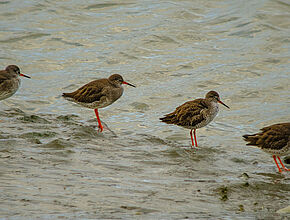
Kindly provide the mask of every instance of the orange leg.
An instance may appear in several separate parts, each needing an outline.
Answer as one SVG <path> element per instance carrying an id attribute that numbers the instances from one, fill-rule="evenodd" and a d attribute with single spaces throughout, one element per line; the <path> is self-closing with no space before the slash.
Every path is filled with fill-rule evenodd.
<path id="1" fill-rule="evenodd" d="M 191 128 L 190 132 L 192 144 L 191 148 L 195 147 L 194 146 L 193 138 L 192 134 L 192 130 Z"/>
<path id="2" fill-rule="evenodd" d="M 285 171 L 290 171 L 290 169 L 287 169 L 282 162 L 282 161 L 278 155 L 277 157 L 280 162 L 280 163 Z"/>
<path id="3" fill-rule="evenodd" d="M 98 109 L 94 109 L 97 119 L 99 126 L 98 124 L 99 132 L 102 132 L 103 130 L 103 126 L 102 126 L 100 118 L 99 119 Z"/>
<path id="4" fill-rule="evenodd" d="M 196 129 L 194 129 L 194 136 L 195 142 L 195 146 L 198 147 L 197 142 L 196 133 Z"/>
<path id="5" fill-rule="evenodd" d="M 273 155 L 273 158 L 278 168 L 279 172 L 283 172 L 282 171 L 279 166 L 277 162 L 276 157 L 277 156 Z M 278 156 L 278 158 L 279 158 L 279 157 Z"/>

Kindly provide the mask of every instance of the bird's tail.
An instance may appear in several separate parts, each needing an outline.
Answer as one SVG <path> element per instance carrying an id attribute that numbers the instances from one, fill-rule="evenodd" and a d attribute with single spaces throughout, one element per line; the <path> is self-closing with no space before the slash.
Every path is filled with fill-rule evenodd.
<path id="1" fill-rule="evenodd" d="M 246 134 L 247 135 L 243 135 L 244 140 L 248 142 L 247 145 L 250 145 L 257 146 L 257 143 L 258 139 L 257 134 L 250 135 Z"/>
<path id="2" fill-rule="evenodd" d="M 161 118 L 158 118 L 163 122 L 169 124 L 173 124 L 177 121 L 176 120 L 175 114 L 171 113 L 169 114 L 168 114 Z"/>
<path id="3" fill-rule="evenodd" d="M 62 96 L 65 97 L 69 97 L 69 98 L 73 97 L 73 93 L 74 95 L 73 91 L 72 93 L 63 93 Z"/>

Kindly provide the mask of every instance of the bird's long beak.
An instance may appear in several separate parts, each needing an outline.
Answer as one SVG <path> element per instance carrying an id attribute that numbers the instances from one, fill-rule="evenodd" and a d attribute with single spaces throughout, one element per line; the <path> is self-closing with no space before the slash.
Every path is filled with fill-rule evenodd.
<path id="1" fill-rule="evenodd" d="M 21 73 L 18 75 L 28 78 L 32 78 L 29 76 L 25 75 Z"/>
<path id="2" fill-rule="evenodd" d="M 121 83 L 124 84 L 134 87 L 136 87 L 136 86 L 124 81 Z"/>
<path id="3" fill-rule="evenodd" d="M 219 103 L 230 109 L 231 108 L 222 102 L 223 101 L 218 100 Z"/>

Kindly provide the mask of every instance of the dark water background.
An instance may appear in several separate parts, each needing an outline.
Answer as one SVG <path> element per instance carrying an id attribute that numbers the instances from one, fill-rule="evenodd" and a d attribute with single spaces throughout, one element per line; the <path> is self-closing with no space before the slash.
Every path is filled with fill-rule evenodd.
<path id="1" fill-rule="evenodd" d="M 288 214 L 275 213 L 280 209 L 288 206 L 290 194 L 289 173 L 279 174 L 271 157 L 258 149 L 246 146 L 241 136 L 246 133 L 256 132 L 262 127 L 275 123 L 289 121 L 289 64 L 290 8 L 289 1 L 269 0 L 160 1 L 146 0 L 104 1 L 0 0 L 0 65 L 2 69 L 11 64 L 19 65 L 23 73 L 32 76 L 31 80 L 23 79 L 19 91 L 12 97 L 0 103 L 0 209 L 0 219 L 236 219 L 287 219 Z M 71 91 L 92 80 L 107 77 L 115 72 L 121 74 L 126 81 L 136 84 L 138 88 L 126 87 L 122 98 L 109 107 L 99 110 L 101 119 L 111 129 L 100 134 L 96 132 L 96 122 L 93 110 L 82 108 L 63 99 L 60 93 Z M 189 130 L 160 123 L 158 118 L 186 101 L 204 96 L 210 90 L 218 90 L 222 99 L 231 109 L 221 106 L 219 114 L 209 126 L 198 130 L 199 149 L 192 151 L 185 147 L 190 145 Z"/>

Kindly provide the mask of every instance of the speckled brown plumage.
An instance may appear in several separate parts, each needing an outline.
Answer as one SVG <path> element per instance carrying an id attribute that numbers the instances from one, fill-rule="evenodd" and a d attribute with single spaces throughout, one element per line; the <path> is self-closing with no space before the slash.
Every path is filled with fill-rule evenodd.
<path id="1" fill-rule="evenodd" d="M 98 112 L 97 108 L 103 108 L 111 104 L 117 100 L 121 97 L 123 93 L 123 89 L 122 84 L 126 84 L 135 87 L 135 86 L 131 84 L 124 81 L 122 76 L 118 74 L 113 74 L 107 79 L 103 79 L 95 80 L 86 84 L 75 91 L 70 93 L 63 93 L 63 97 L 70 101 L 74 102 L 83 106 L 89 108 L 95 109 L 95 113 L 99 124 L 99 130 L 102 131 L 103 127 L 99 118 Z"/>
<path id="2" fill-rule="evenodd" d="M 99 102 L 99 105 L 102 105 L 102 102 L 99 101 L 101 101 L 102 97 L 106 97 L 110 88 L 115 88 L 121 91 L 117 94 L 121 94 L 115 98 L 117 100 L 122 94 L 122 89 L 117 86 L 109 81 L 108 79 L 99 79 L 101 80 L 96 80 L 88 83 L 75 91 L 70 93 L 63 93 L 63 96 L 71 98 L 76 102 L 88 103 Z"/>
<path id="3" fill-rule="evenodd" d="M 197 129 L 205 126 L 211 122 L 217 114 L 219 109 L 218 104 L 219 102 L 228 108 L 230 108 L 221 101 L 218 93 L 214 91 L 209 91 L 206 95 L 204 99 L 200 98 L 192 101 L 189 101 L 176 108 L 174 112 L 167 114 L 164 117 L 160 118 L 161 121 L 168 124 L 173 124 L 189 129 L 191 129 L 190 133 L 192 142 L 192 146 L 194 146 L 192 135 L 192 130 L 194 130 L 194 134 L 195 144 L 197 148 L 196 129 Z"/>
<path id="4" fill-rule="evenodd" d="M 276 160 L 276 156 L 278 158 L 281 164 L 284 169 L 289 171 L 283 164 L 279 156 L 281 156 L 289 154 L 290 146 L 290 123 L 278 123 L 280 124 L 276 124 L 269 126 L 265 127 L 261 129 L 262 132 L 250 135 L 243 135 L 244 139 L 248 142 L 247 145 L 257 146 L 258 147 L 265 151 L 265 152 L 273 154 L 273 157 L 276 164 L 279 170 L 279 172 L 282 172 Z"/>
<path id="5" fill-rule="evenodd" d="M 184 127 L 195 127 L 199 124 L 205 120 L 205 116 L 202 113 L 203 110 L 209 108 L 208 105 L 204 99 L 195 99 L 197 100 L 189 101 L 176 108 L 177 109 L 173 112 L 165 115 L 165 117 L 159 119 L 162 121 L 168 124 L 173 124 Z"/>
<path id="6" fill-rule="evenodd" d="M 20 84 L 20 81 L 19 76 L 23 76 L 29 78 L 31 78 L 30 77 L 21 73 L 19 67 L 15 65 L 8 65 L 5 70 L 0 70 L 0 100 L 2 100 L 8 98 L 14 94 L 18 89 Z"/>

